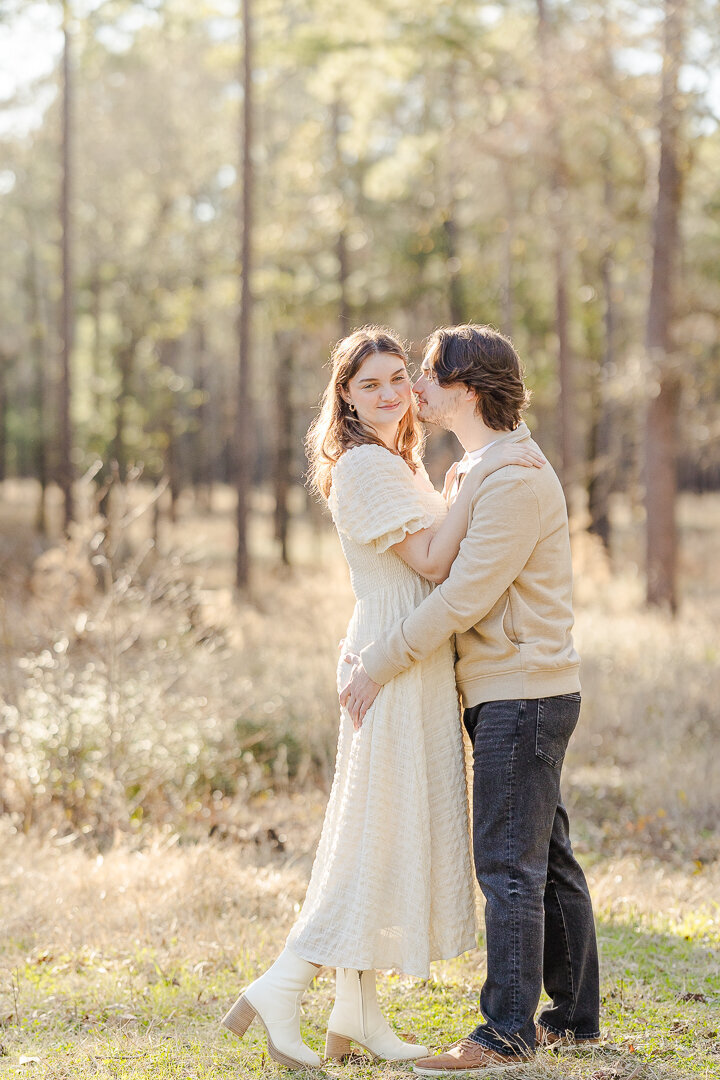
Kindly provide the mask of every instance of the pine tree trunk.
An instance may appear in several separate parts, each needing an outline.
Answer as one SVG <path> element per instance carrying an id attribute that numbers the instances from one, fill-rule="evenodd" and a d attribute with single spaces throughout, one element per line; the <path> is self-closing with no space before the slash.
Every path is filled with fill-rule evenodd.
<path id="1" fill-rule="evenodd" d="M 547 146 L 550 193 L 550 215 L 554 238 L 553 260 L 555 283 L 555 326 L 558 350 L 558 422 L 559 426 L 560 474 L 569 510 L 572 510 L 572 497 L 577 468 L 575 441 L 575 416 L 573 366 L 570 338 L 570 314 L 568 281 L 569 239 L 566 208 L 568 183 L 559 112 L 553 87 L 553 73 L 557 58 L 552 29 L 549 22 L 545 0 L 536 0 L 538 17 L 537 24 L 538 47 L 540 55 L 542 96 L 547 124 Z"/>
<path id="2" fill-rule="evenodd" d="M 73 339 L 72 269 L 71 256 L 71 215 L 70 210 L 72 175 L 72 106 L 71 43 L 69 25 L 69 6 L 66 0 L 63 5 L 63 22 L 64 44 L 62 60 L 63 81 L 62 104 L 62 174 L 60 208 L 62 236 L 62 262 L 61 339 L 61 369 L 59 389 L 59 446 L 58 479 L 64 501 L 64 523 L 66 530 L 75 515 L 73 492 L 72 438 L 71 419 L 71 359 Z"/>
<path id="3" fill-rule="evenodd" d="M 181 421 L 178 415 L 178 402 L 169 394 L 165 400 L 161 420 L 162 428 L 165 438 L 164 475 L 167 480 L 169 493 L 168 516 L 171 523 L 176 524 L 178 517 L 178 505 L 182 487 L 181 449 L 178 431 Z M 160 343 L 159 354 L 162 365 L 174 373 L 178 373 L 179 365 L 179 341 L 174 339 L 167 339 Z"/>
<path id="4" fill-rule="evenodd" d="M 683 48 L 684 29 L 682 0 L 665 0 L 664 49 L 660 114 L 660 153 L 657 199 L 654 219 L 652 278 L 646 332 L 649 398 L 646 417 L 645 443 L 647 598 L 649 604 L 662 607 L 674 613 L 677 607 L 676 565 L 677 533 L 675 510 L 677 487 L 677 425 L 680 396 L 680 379 L 672 359 L 672 334 L 679 241 L 679 220 L 682 197 L 681 171 L 679 162 L 681 113 L 678 84 Z"/>
<path id="5" fill-rule="evenodd" d="M 346 336 L 350 331 L 350 325 L 351 319 L 348 298 L 347 284 L 349 273 L 349 264 L 346 229 L 342 226 L 338 233 L 336 248 L 338 267 L 339 304 L 338 318 L 339 317 L 340 337 Z"/>
<path id="6" fill-rule="evenodd" d="M 117 479 L 122 485 L 127 481 L 128 457 L 126 442 L 127 411 L 132 399 L 132 386 L 137 344 L 134 338 L 120 348 L 117 358 L 120 377 L 120 387 L 116 403 L 115 420 L 115 428 L 110 449 L 111 460 L 115 463 Z"/>
<path id="7" fill-rule="evenodd" d="M 37 430 L 34 445 L 34 470 L 40 486 L 35 522 L 36 529 L 42 535 L 47 534 L 47 489 L 49 481 L 48 454 L 49 434 L 47 372 L 50 366 L 47 345 L 47 324 L 43 308 L 42 285 L 40 275 L 40 262 L 37 256 L 36 240 L 32 220 L 28 214 L 27 225 L 28 257 L 27 286 L 31 327 L 30 343 L 34 370 L 34 401 L 37 418 Z"/>
<path id="8" fill-rule="evenodd" d="M 609 238 L 601 262 L 601 279 L 605 304 L 604 319 L 604 344 L 600 369 L 596 377 L 593 396 L 593 417 L 591 434 L 590 471 L 588 486 L 588 505 L 590 516 L 589 531 L 599 536 L 606 550 L 610 551 L 611 533 L 609 505 L 613 484 L 614 456 L 612 452 L 612 419 L 610 389 L 611 373 L 615 364 L 615 329 L 616 321 L 613 276 L 612 242 Z M 614 191 L 609 160 L 606 154 L 603 163 L 605 171 L 604 199 L 607 227 L 611 227 L 614 209 Z"/>
<path id="9" fill-rule="evenodd" d="M 275 423 L 275 434 L 276 438 L 274 468 L 275 510 L 275 536 L 279 544 L 283 564 L 289 565 L 289 533 L 290 515 L 288 498 L 292 483 L 291 470 L 294 421 L 294 404 L 292 394 L 292 387 L 294 363 L 294 342 L 292 334 L 286 331 L 277 334 L 275 339 L 277 363 L 275 385 L 276 396 Z"/>
<path id="10" fill-rule="evenodd" d="M 459 272 L 460 262 L 457 254 L 458 248 L 457 236 L 458 237 L 455 200 L 451 198 L 443 225 L 447 258 L 448 306 L 450 321 L 453 326 L 462 323 L 464 311 L 462 289 L 462 280 Z"/>
<path id="11" fill-rule="evenodd" d="M 501 301 L 502 324 L 501 331 L 512 338 L 514 328 L 513 305 L 513 250 L 516 222 L 515 195 L 513 185 L 513 163 L 502 159 L 500 167 L 506 202 L 506 215 L 507 227 L 503 233 L 502 256 Z"/>
<path id="12" fill-rule="evenodd" d="M 241 290 L 238 320 L 238 345 L 239 349 L 238 392 L 235 437 L 235 462 L 237 497 L 237 531 L 236 586 L 242 589 L 248 587 L 250 571 L 248 543 L 248 526 L 250 491 L 252 479 L 253 413 L 251 397 L 252 299 L 250 284 L 252 265 L 253 183 L 252 145 L 253 129 L 253 89 L 252 85 L 253 49 L 251 0 L 242 0 L 242 22 L 244 42 L 242 69 L 242 81 L 244 92 L 242 137 L 242 189 L 240 209 L 240 258 Z"/>
<path id="13" fill-rule="evenodd" d="M 458 325 L 464 321 L 464 301 L 459 252 L 459 231 L 457 221 L 456 166 L 450 154 L 450 159 L 443 171 L 443 201 L 445 208 L 443 216 L 443 226 L 445 249 L 447 260 L 447 298 L 449 319 L 452 325 Z M 448 127 L 451 139 L 458 126 L 457 107 L 456 64 L 450 64 L 445 72 L 444 87 L 447 106 Z"/>
<path id="14" fill-rule="evenodd" d="M 93 390 L 92 395 L 97 417 L 101 416 L 104 396 L 102 389 L 102 303 L 103 295 L 101 274 L 99 260 L 96 255 L 92 268 L 89 285 L 90 293 L 90 313 L 93 327 L 92 350 Z"/>
<path id="15" fill-rule="evenodd" d="M 192 482 L 196 500 L 205 513 L 211 512 L 212 496 L 211 458 L 210 448 L 211 434 L 209 414 L 209 369 L 207 353 L 207 340 L 204 305 L 204 297 L 206 284 L 204 276 L 200 275 L 195 282 L 200 304 L 200 309 L 195 328 L 195 339 L 193 385 L 199 396 L 195 412 L 196 429 L 194 435 L 192 461 Z"/>
<path id="16" fill-rule="evenodd" d="M 345 170 L 340 147 L 340 125 L 341 103 L 337 98 L 333 103 L 330 110 L 332 151 L 335 171 L 335 182 L 341 201 L 341 220 L 338 230 L 336 245 L 339 296 L 338 315 L 340 336 L 346 336 L 350 331 L 350 322 L 351 318 L 348 297 L 349 256 L 347 242 L 347 231 L 345 219 L 346 208 L 343 181 Z"/>
<path id="17" fill-rule="evenodd" d="M 0 484 L 6 479 L 7 457 L 7 372 L 9 365 L 9 357 L 5 353 L 0 353 Z"/>

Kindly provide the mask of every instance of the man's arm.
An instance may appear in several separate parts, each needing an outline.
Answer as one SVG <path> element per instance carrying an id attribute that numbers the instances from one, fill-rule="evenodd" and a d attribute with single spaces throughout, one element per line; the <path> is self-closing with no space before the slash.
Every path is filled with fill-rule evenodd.
<path id="1" fill-rule="evenodd" d="M 501 442 L 491 449 L 468 473 L 455 500 L 443 520 L 428 529 L 406 534 L 403 540 L 393 546 L 392 550 L 421 575 L 435 584 L 445 581 L 458 554 L 461 542 L 467 534 L 469 512 L 479 486 L 491 474 L 510 465 L 541 468 L 547 463 L 544 456 L 528 439 L 528 443 Z"/>
<path id="2" fill-rule="evenodd" d="M 440 585 L 408 616 L 361 651 L 364 672 L 374 684 L 383 685 L 414 662 L 428 656 L 455 633 L 464 632 L 482 619 L 523 569 L 540 537 L 540 515 L 536 494 L 514 468 L 502 470 L 485 480 L 473 506 L 470 526 L 446 581 Z"/>

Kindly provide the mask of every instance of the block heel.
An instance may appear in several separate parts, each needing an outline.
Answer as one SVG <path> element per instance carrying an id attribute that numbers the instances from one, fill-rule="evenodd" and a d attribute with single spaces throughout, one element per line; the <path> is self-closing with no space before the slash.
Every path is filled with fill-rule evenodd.
<path id="1" fill-rule="evenodd" d="M 325 1059 L 342 1062 L 344 1058 L 350 1054 L 351 1050 L 351 1040 L 345 1036 L 337 1034 L 328 1030 L 326 1038 L 325 1049 Z"/>
<path id="2" fill-rule="evenodd" d="M 223 1018 L 221 1024 L 227 1028 L 239 1037 L 243 1036 L 257 1015 L 256 1011 L 242 994 Z"/>

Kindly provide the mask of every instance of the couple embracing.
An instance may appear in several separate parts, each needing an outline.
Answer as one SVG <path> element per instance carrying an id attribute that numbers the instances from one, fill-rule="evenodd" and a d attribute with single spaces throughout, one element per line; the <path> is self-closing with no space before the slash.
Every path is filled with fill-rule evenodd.
<path id="1" fill-rule="evenodd" d="M 411 386 L 406 352 L 393 333 L 368 326 L 340 341 L 333 352 L 331 378 L 307 441 L 312 485 L 327 499 L 349 567 L 356 604 L 338 667 L 341 715 L 335 775 L 305 903 L 279 958 L 234 1004 L 222 1022 L 240 1036 L 257 1016 L 266 1029 L 271 1057 L 292 1068 L 320 1066 L 320 1057 L 301 1040 L 300 999 L 321 966 L 336 968 L 336 998 L 328 1023 L 326 1058 L 343 1060 L 354 1042 L 382 1060 L 411 1061 L 419 1075 L 489 1075 L 527 1063 L 538 1044 L 587 1044 L 599 1039 L 599 978 L 592 905 L 584 875 L 572 852 L 560 781 L 563 758 L 580 711 L 579 660 L 572 643 L 571 567 L 566 505 L 559 481 L 521 421 L 528 399 L 518 355 L 508 339 L 488 326 L 464 325 L 436 331 L 427 341 L 420 378 Z M 486 900 L 487 975 L 478 1002 L 477 1026 L 441 1055 L 396 1036 L 376 1002 L 375 971 L 389 968 L 427 978 L 430 962 L 456 956 L 476 946 L 472 875 L 458 690 L 474 763 L 472 847 L 477 878 Z M 453 430 L 466 454 L 448 473 L 443 494 L 435 490 L 422 464 L 422 420 Z M 535 1017 L 543 984 L 551 1002 Z"/>

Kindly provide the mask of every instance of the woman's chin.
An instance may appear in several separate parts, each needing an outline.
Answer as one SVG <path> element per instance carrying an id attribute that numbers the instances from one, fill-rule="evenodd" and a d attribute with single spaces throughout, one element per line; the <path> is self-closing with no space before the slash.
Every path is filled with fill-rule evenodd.
<path id="1" fill-rule="evenodd" d="M 395 409 L 377 410 L 377 416 L 376 423 L 386 424 L 399 423 L 410 411 L 410 405 L 404 407 L 401 405 Z"/>

